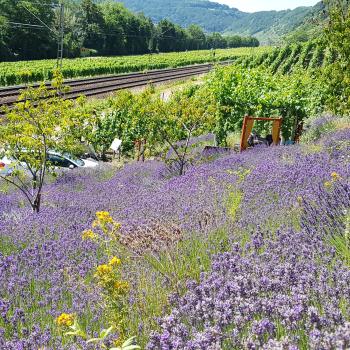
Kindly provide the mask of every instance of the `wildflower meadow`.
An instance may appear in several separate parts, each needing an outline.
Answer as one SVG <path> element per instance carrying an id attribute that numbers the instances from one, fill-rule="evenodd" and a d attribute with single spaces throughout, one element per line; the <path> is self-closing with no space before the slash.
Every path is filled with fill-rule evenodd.
<path id="1" fill-rule="evenodd" d="M 100 167 L 97 171 L 85 170 L 64 173 L 53 182 L 45 185 L 42 208 L 40 215 L 34 215 L 20 194 L 2 184 L 0 212 L 1 217 L 0 294 L 0 349 L 102 349 L 107 348 L 182 349 L 344 349 L 350 346 L 349 299 L 350 292 L 349 193 L 350 128 L 344 127 L 335 131 L 328 131 L 311 143 L 285 147 L 258 147 L 245 153 L 221 155 L 190 168 L 183 176 L 172 176 L 163 162 L 151 161 L 132 163 L 119 170 L 107 165 Z"/>

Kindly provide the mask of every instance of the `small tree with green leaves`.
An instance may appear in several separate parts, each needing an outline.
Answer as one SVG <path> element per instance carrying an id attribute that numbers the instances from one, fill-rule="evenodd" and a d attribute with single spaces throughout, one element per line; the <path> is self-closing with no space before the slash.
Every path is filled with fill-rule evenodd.
<path id="1" fill-rule="evenodd" d="M 158 132 L 158 136 L 161 142 L 167 145 L 171 153 L 176 156 L 164 159 L 168 164 L 169 170 L 174 171 L 180 176 L 184 174 L 187 166 L 191 163 L 191 151 L 193 146 L 190 138 L 201 135 L 213 129 L 215 122 L 215 116 L 212 111 L 208 106 L 204 106 L 199 95 L 195 95 L 193 91 L 189 91 L 182 95 L 180 94 L 170 101 L 166 107 L 168 113 L 160 113 L 154 123 L 155 127 Z"/>
<path id="2" fill-rule="evenodd" d="M 49 151 L 70 152 L 76 153 L 81 146 L 80 140 L 90 126 L 87 115 L 82 114 L 73 108 L 75 103 L 64 99 L 64 89 L 62 76 L 56 71 L 52 86 L 48 87 L 44 84 L 36 88 L 30 87 L 22 92 L 17 103 L 11 109 L 7 108 L 4 116 L 0 121 L 0 149 L 1 156 L 6 156 L 11 162 L 10 171 L 6 176 L 1 174 L 0 178 L 16 187 L 25 197 L 30 204 L 34 212 L 39 212 L 41 203 L 42 192 L 45 178 L 48 173 L 55 173 L 54 165 L 49 162 L 48 157 Z M 76 103 L 83 103 L 82 99 Z"/>

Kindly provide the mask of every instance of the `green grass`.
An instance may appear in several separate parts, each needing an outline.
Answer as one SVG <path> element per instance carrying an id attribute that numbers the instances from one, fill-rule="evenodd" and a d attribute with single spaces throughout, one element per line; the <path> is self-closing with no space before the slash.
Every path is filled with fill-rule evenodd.
<path id="1" fill-rule="evenodd" d="M 132 294 L 135 303 L 128 311 L 128 323 L 130 335 L 138 335 L 138 341 L 142 348 L 146 345 L 150 332 L 158 328 L 156 318 L 161 316 L 169 307 L 168 296 L 175 292 L 182 296 L 186 290 L 186 281 L 190 280 L 199 281 L 201 272 L 209 271 L 211 267 L 211 262 L 212 256 L 220 252 L 228 251 L 230 247 L 228 231 L 223 229 L 214 232 L 206 236 L 194 234 L 186 239 L 178 242 L 172 247 L 165 250 L 157 254 L 148 253 L 141 257 L 142 265 L 139 260 L 131 261 L 131 265 L 124 267 L 134 274 L 138 275 Z M 141 332 L 139 332 L 139 326 L 142 322 L 143 326 Z"/>
<path id="2" fill-rule="evenodd" d="M 16 253 L 19 252 L 24 249 L 25 246 L 24 245 L 20 246 L 17 245 L 19 244 L 15 244 L 9 237 L 1 235 L 1 232 L 0 234 L 0 253 L 5 256 L 8 256 Z"/>
<path id="3" fill-rule="evenodd" d="M 337 253 L 348 266 L 350 266 L 350 208 L 348 208 L 343 218 L 345 229 L 343 233 L 338 233 L 334 235 L 330 236 L 329 241 L 330 244 L 335 248 Z"/>

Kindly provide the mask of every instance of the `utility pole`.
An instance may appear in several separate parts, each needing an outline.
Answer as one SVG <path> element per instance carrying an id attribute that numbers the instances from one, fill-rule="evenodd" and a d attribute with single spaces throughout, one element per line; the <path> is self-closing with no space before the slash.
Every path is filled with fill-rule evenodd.
<path id="1" fill-rule="evenodd" d="M 57 67 L 58 69 L 62 69 L 63 60 L 64 40 L 64 4 L 60 2 L 59 17 L 59 26 L 57 38 Z"/>
<path id="2" fill-rule="evenodd" d="M 58 5 L 54 3 L 43 5 L 44 6 L 48 6 L 54 8 L 60 7 L 59 8 L 59 26 L 58 31 L 57 31 L 53 29 L 49 26 L 34 13 L 22 3 L 21 5 L 34 17 L 45 27 L 50 31 L 56 36 L 57 36 L 57 68 L 60 69 L 62 68 L 63 55 L 64 43 L 64 5 L 61 1 L 59 5 Z M 38 26 L 36 25 L 31 25 L 30 23 L 30 26 Z M 25 25 L 27 24 L 22 24 Z"/>

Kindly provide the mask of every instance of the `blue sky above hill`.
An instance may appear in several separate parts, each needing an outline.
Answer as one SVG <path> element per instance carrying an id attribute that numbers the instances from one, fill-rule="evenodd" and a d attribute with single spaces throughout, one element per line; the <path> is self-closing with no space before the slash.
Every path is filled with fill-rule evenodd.
<path id="1" fill-rule="evenodd" d="M 313 6 L 319 1 L 315 0 L 264 0 L 266 1 L 258 0 L 211 0 L 217 2 L 231 6 L 237 8 L 242 11 L 251 12 L 272 10 L 276 10 L 293 9 L 300 6 Z"/>

